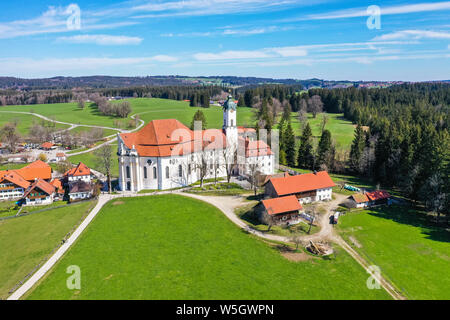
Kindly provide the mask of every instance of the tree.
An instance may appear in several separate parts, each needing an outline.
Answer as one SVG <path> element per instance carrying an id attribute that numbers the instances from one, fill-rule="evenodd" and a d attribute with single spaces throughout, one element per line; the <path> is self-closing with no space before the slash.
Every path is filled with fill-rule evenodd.
<path id="1" fill-rule="evenodd" d="M 273 217 L 267 213 L 265 211 L 262 215 L 262 219 L 261 219 L 263 223 L 267 225 L 268 227 L 267 231 L 270 231 L 273 225 L 275 225 L 275 221 Z"/>
<path id="2" fill-rule="evenodd" d="M 313 114 L 313 118 L 316 118 L 317 114 L 322 112 L 323 110 L 323 103 L 320 96 L 318 95 L 313 95 L 308 101 L 308 111 L 312 113 Z"/>
<path id="3" fill-rule="evenodd" d="M 62 174 L 63 174 L 69 170 L 73 167 L 72 163 L 68 160 L 63 160 L 65 161 L 58 162 L 56 165 L 56 171 Z"/>
<path id="4" fill-rule="evenodd" d="M 20 141 L 20 136 L 17 132 L 16 124 L 12 123 L 6 123 L 0 131 L 0 138 L 2 142 L 6 147 L 9 152 L 13 153 L 15 152 L 17 143 Z"/>
<path id="5" fill-rule="evenodd" d="M 312 228 L 313 223 L 316 217 L 316 205 L 312 205 L 309 210 L 309 214 L 310 218 L 308 232 L 307 232 L 309 235 Z"/>
<path id="6" fill-rule="evenodd" d="M 197 111 L 194 115 L 191 124 L 190 129 L 193 130 L 194 130 L 194 126 L 196 121 L 201 121 L 202 125 L 202 130 L 205 130 L 207 127 L 207 123 L 206 118 L 204 114 L 201 110 L 197 110 Z"/>
<path id="7" fill-rule="evenodd" d="M 237 147 L 235 146 L 228 146 L 225 148 L 223 148 L 222 155 L 225 162 L 225 164 L 224 164 L 227 177 L 227 182 L 230 183 L 231 177 L 235 166 L 237 161 Z"/>
<path id="8" fill-rule="evenodd" d="M 259 164 L 257 163 L 251 163 L 247 165 L 250 173 L 250 180 L 251 186 L 254 191 L 254 194 L 256 197 L 257 193 L 258 185 L 257 181 L 259 173 Z"/>
<path id="9" fill-rule="evenodd" d="M 38 158 L 39 160 L 45 162 L 47 162 L 48 159 L 46 155 L 42 153 L 38 156 Z"/>
<path id="10" fill-rule="evenodd" d="M 108 144 L 106 144 L 94 151 L 95 156 L 96 156 L 99 167 L 100 168 L 105 172 L 107 179 L 109 193 L 111 193 L 112 189 L 111 184 L 111 171 L 113 158 L 112 160 L 112 154 L 113 154 L 111 146 Z"/>
<path id="11" fill-rule="evenodd" d="M 200 179 L 200 188 L 203 187 L 203 182 L 208 173 L 208 158 L 206 154 L 207 153 L 200 151 L 202 152 L 197 153 L 196 158 L 196 160 L 194 166 L 198 173 L 199 181 Z"/>
<path id="12" fill-rule="evenodd" d="M 333 149 L 332 150 L 331 132 L 328 130 L 324 130 L 318 145 L 317 158 L 317 164 L 315 164 L 319 167 L 324 164 L 328 167 L 330 167 L 331 158 Z"/>
<path id="13" fill-rule="evenodd" d="M 350 166 L 355 172 L 359 172 L 360 167 L 360 163 L 366 143 L 366 140 L 364 132 L 361 125 L 359 124 L 358 124 L 355 130 L 355 135 L 352 144 L 350 154 Z"/>
<path id="14" fill-rule="evenodd" d="M 323 132 L 324 131 L 329 119 L 328 115 L 325 113 L 324 113 L 321 120 L 321 132 Z"/>
<path id="15" fill-rule="evenodd" d="M 314 161 L 313 151 L 312 138 L 312 132 L 309 124 L 308 122 L 303 132 L 300 141 L 300 145 L 298 153 L 298 166 L 305 169 L 312 169 Z"/>
<path id="16" fill-rule="evenodd" d="M 288 166 L 293 167 L 295 167 L 296 163 L 296 159 L 295 154 L 296 150 L 295 149 L 295 136 L 290 122 L 289 122 L 285 132 L 285 138 L 284 136 L 285 142 L 284 149 L 286 153 L 286 159 Z"/>

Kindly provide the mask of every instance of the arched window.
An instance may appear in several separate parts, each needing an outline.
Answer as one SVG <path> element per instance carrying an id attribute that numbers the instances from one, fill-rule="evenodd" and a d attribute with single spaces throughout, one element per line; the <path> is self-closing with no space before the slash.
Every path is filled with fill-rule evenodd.
<path id="1" fill-rule="evenodd" d="M 169 168 L 170 167 L 166 166 L 166 178 L 169 179 Z"/>
<path id="2" fill-rule="evenodd" d="M 234 125 L 234 121 L 235 120 L 231 119 L 231 127 L 235 126 Z"/>
<path id="3" fill-rule="evenodd" d="M 191 175 L 192 171 L 192 169 L 191 164 L 188 164 L 188 174 Z"/>
<path id="4" fill-rule="evenodd" d="M 157 179 L 157 168 L 155 167 L 153 167 L 153 178 L 156 179 Z"/>
<path id="5" fill-rule="evenodd" d="M 126 168 L 126 178 L 128 178 L 129 180 L 130 176 L 130 168 L 128 165 Z"/>
<path id="6" fill-rule="evenodd" d="M 147 167 L 145 166 L 143 167 L 144 173 L 144 179 L 147 179 Z"/>
<path id="7" fill-rule="evenodd" d="M 182 177 L 183 173 L 182 165 L 179 165 L 178 169 L 179 175 L 179 177 Z"/>

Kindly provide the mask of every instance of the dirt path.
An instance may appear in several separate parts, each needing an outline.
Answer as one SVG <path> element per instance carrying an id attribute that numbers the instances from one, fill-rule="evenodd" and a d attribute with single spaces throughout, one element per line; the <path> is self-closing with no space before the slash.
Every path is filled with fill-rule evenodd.
<path id="1" fill-rule="evenodd" d="M 320 231 L 312 235 L 306 235 L 301 237 L 304 242 L 324 240 L 333 242 L 339 245 L 366 270 L 367 273 L 373 276 L 388 293 L 396 300 L 407 300 L 400 292 L 399 293 L 390 282 L 380 275 L 373 274 L 370 268 L 370 264 L 356 251 L 340 237 L 329 222 L 330 215 L 334 212 L 331 211 L 336 208 L 347 196 L 339 194 L 333 194 L 335 199 L 331 201 L 319 204 L 326 210 L 326 213 L 321 215 L 318 223 L 320 227 Z M 235 209 L 247 203 L 239 196 L 207 196 L 185 193 L 180 193 L 181 195 L 197 199 L 212 204 L 218 208 L 234 223 L 241 228 L 252 234 L 265 239 L 288 243 L 293 242 L 289 237 L 267 234 L 252 228 L 236 216 Z"/>

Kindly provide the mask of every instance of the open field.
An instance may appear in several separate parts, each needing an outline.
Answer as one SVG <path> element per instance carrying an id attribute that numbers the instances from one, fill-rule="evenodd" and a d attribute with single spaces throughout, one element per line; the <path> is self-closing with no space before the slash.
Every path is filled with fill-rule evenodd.
<path id="1" fill-rule="evenodd" d="M 76 127 L 73 129 L 69 131 L 72 133 L 77 133 L 84 132 L 88 131 L 88 132 L 92 130 L 93 129 L 89 127 L 85 127 L 79 126 L 81 127 Z M 103 137 L 107 137 L 115 134 L 118 133 L 118 130 L 105 129 L 101 129 L 103 130 Z"/>
<path id="2" fill-rule="evenodd" d="M 340 233 L 348 243 L 372 264 L 379 266 L 381 270 L 408 298 L 417 299 L 450 299 L 450 279 L 447 274 L 450 260 L 450 232 L 434 224 L 429 216 L 406 207 L 391 206 L 349 213 L 341 217 L 337 226 Z"/>
<path id="3" fill-rule="evenodd" d="M 5 299 L 8 295 L 8 291 L 21 280 L 45 257 L 60 243 L 63 238 L 95 204 L 95 200 L 65 207 L 27 216 L 1 221 L 0 223 L 0 297 Z"/>
<path id="4" fill-rule="evenodd" d="M 113 200 L 106 205 L 74 246 L 35 289 L 28 298 L 33 299 L 389 299 L 387 293 L 381 290 L 369 290 L 366 286 L 367 274 L 346 252 L 337 247 L 337 254 L 328 259 L 314 258 L 299 262 L 290 261 L 283 257 L 277 249 L 241 231 L 216 208 L 200 201 L 176 195 L 164 195 L 144 198 L 126 198 Z M 81 270 L 81 290 L 68 290 L 66 286 L 66 268 L 70 265 L 78 265 Z"/>
<path id="5" fill-rule="evenodd" d="M 328 122 L 325 128 L 329 130 L 336 144 L 337 149 L 341 149 L 350 150 L 351 143 L 354 137 L 354 132 L 355 126 L 349 121 L 343 118 L 343 114 L 333 114 L 329 113 L 325 115 L 328 116 Z M 314 119 L 312 114 L 308 114 L 308 121 L 311 127 L 313 136 L 315 138 L 315 142 L 318 143 L 321 135 L 321 122 L 324 115 L 325 114 L 321 113 Z M 298 139 L 302 133 L 300 123 L 298 119 L 298 113 L 292 113 L 291 120 L 294 131 Z"/>
<path id="6" fill-rule="evenodd" d="M 6 113 L 1 112 L 0 115 L 0 128 L 4 126 L 6 123 L 11 122 L 17 123 L 17 131 L 22 135 L 28 135 L 30 129 L 35 123 L 40 124 L 44 123 L 48 124 L 49 122 L 35 116 L 26 114 Z M 61 124 L 56 124 L 55 126 L 57 130 L 62 130 L 67 128 L 70 126 Z M 6 110 L 1 107 L 0 111 Z"/>

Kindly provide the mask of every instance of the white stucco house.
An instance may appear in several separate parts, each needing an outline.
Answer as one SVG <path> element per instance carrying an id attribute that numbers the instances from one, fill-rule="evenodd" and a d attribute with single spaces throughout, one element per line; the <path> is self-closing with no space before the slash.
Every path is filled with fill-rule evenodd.
<path id="1" fill-rule="evenodd" d="M 186 186 L 199 181 L 201 177 L 205 179 L 217 177 L 225 177 L 230 168 L 227 164 L 232 164 L 233 174 L 248 174 L 250 163 L 257 163 L 260 174 L 273 174 L 275 166 L 274 161 L 274 154 L 269 146 L 263 141 L 255 141 L 254 135 L 247 135 L 253 130 L 237 127 L 237 109 L 236 104 L 230 95 L 223 107 L 223 129 L 191 130 L 176 119 L 153 120 L 140 130 L 133 133 L 118 133 L 119 181 L 120 189 L 124 191 L 157 190 L 162 190 Z"/>

